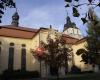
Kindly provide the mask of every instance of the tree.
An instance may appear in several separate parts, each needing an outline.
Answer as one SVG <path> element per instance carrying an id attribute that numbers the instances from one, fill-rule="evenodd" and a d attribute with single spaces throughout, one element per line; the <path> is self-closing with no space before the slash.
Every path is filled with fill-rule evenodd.
<path id="1" fill-rule="evenodd" d="M 15 2 L 12 0 L 0 0 L 0 22 L 1 24 L 1 20 L 3 13 L 4 15 L 4 11 L 7 7 L 11 8 L 15 8 Z"/>
<path id="2" fill-rule="evenodd" d="M 84 50 L 86 49 L 80 48 L 82 49 L 78 49 L 76 53 L 77 55 L 81 55 L 82 60 L 79 62 L 85 62 L 83 63 L 88 64 L 89 62 L 88 63 L 89 59 L 88 54 L 89 56 L 88 51 Z"/>
<path id="3" fill-rule="evenodd" d="M 87 30 L 87 43 L 88 43 L 87 50 L 88 50 L 89 55 L 92 60 L 91 63 L 95 64 L 100 65 L 100 61 L 99 58 L 100 58 L 100 22 L 99 19 L 97 18 L 97 16 L 94 15 L 93 16 L 95 20 L 94 21 L 90 21 L 90 23 L 88 23 L 88 30 Z M 97 22 L 97 24 L 95 24 Z M 95 21 L 97 21 L 95 22 Z M 98 60 L 99 60 L 99 61 Z"/>
<path id="4" fill-rule="evenodd" d="M 61 35 L 58 39 L 57 37 L 58 37 L 57 35 L 56 39 L 50 39 L 52 38 L 48 37 L 47 43 L 45 43 L 41 41 L 41 45 L 44 49 L 44 52 L 42 56 L 40 57 L 42 57 L 41 61 L 42 59 L 45 63 L 45 64 L 50 66 L 50 71 L 51 75 L 55 75 L 59 77 L 58 69 L 62 67 L 63 66 L 67 68 L 68 68 L 68 56 L 70 51 L 66 46 L 66 44 Z M 37 56 L 38 60 L 39 59 L 41 58 Z"/>
<path id="5" fill-rule="evenodd" d="M 87 63 L 88 65 L 88 63 L 93 65 L 94 67 L 95 64 L 100 66 L 100 24 L 99 20 L 96 15 L 91 15 L 93 16 L 93 20 L 91 20 L 88 24 L 87 35 L 86 39 L 87 43 L 86 50 L 85 49 L 81 49 L 77 50 L 76 54 L 79 55 L 81 55 L 83 63 L 84 61 L 86 65 Z M 97 22 L 98 23 L 95 22 L 96 20 Z"/>
<path id="6" fill-rule="evenodd" d="M 53 39 L 49 39 L 48 42 L 48 44 L 44 44 L 45 50 L 46 50 L 45 55 L 45 61 L 50 67 L 50 69 L 51 75 L 55 75 L 58 74 L 58 69 L 62 66 L 68 67 L 68 62 L 67 64 L 68 60 L 68 54 L 69 50 L 68 49 L 65 45 L 65 42 L 64 41 L 60 39 L 56 39 L 55 42 Z"/>
<path id="7" fill-rule="evenodd" d="M 65 0 L 66 4 L 65 8 L 66 7 L 67 8 L 72 7 L 72 13 L 74 17 L 79 17 L 81 15 L 79 9 L 79 7 L 80 9 L 82 5 L 84 8 L 84 5 L 88 7 L 90 7 L 90 6 L 94 9 L 98 7 L 100 7 L 100 0 L 83 0 L 86 2 L 81 3 L 80 4 L 81 0 Z M 83 23 L 84 24 L 88 22 L 89 17 L 88 12 L 85 11 L 81 14 L 84 14 L 84 17 L 81 17 L 81 19 Z"/>

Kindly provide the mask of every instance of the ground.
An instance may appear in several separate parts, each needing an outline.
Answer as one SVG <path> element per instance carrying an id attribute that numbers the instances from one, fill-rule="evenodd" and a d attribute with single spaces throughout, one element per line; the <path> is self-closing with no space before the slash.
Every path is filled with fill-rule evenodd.
<path id="1" fill-rule="evenodd" d="M 70 76 L 68 73 L 68 75 L 64 77 L 60 77 L 59 80 L 100 80 L 100 73 L 90 73 L 86 74 L 73 74 L 75 75 L 70 74 Z M 57 80 L 56 77 L 50 77 L 48 78 L 44 78 L 40 79 L 40 78 L 26 79 L 9 79 L 12 80 Z"/>

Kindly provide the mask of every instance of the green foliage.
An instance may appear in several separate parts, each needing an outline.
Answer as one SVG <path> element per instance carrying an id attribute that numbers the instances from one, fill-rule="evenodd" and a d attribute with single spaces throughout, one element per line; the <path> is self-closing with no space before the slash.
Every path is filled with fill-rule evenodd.
<path id="1" fill-rule="evenodd" d="M 84 24 L 88 22 L 89 21 L 85 19 L 87 18 L 81 18 L 81 19 L 83 23 Z"/>
<path id="2" fill-rule="evenodd" d="M 86 50 L 82 48 L 82 49 L 77 50 L 76 54 L 79 55 L 87 53 L 86 52 Z"/>
<path id="3" fill-rule="evenodd" d="M 78 2 L 80 0 L 74 0 Z"/>
<path id="4" fill-rule="evenodd" d="M 79 17 L 80 15 L 77 9 L 78 8 L 73 7 L 73 16 L 75 17 Z"/>
<path id="5" fill-rule="evenodd" d="M 92 3 L 93 0 L 88 0 L 90 4 L 91 3 Z"/>
<path id="6" fill-rule="evenodd" d="M 0 0 L 0 22 L 1 24 L 1 20 L 3 13 L 4 15 L 4 9 L 8 8 L 7 7 L 11 8 L 15 8 L 15 2 L 14 4 L 13 0 Z"/>
<path id="7" fill-rule="evenodd" d="M 40 60 L 41 60 L 45 61 L 46 65 L 49 65 L 50 67 L 51 70 L 52 68 L 51 73 L 53 69 L 57 69 L 57 71 L 59 67 L 60 68 L 62 66 L 68 67 L 68 62 L 67 64 L 68 59 L 68 55 L 70 55 L 67 53 L 71 51 L 65 46 L 65 42 L 62 37 L 58 39 L 57 37 L 55 40 L 54 40 L 50 38 L 48 39 L 47 43 L 41 42 L 41 44 L 44 48 L 45 50 L 42 56 L 41 57 L 34 55 Z M 33 54 L 36 54 L 36 52 L 33 52 Z"/>
<path id="8" fill-rule="evenodd" d="M 100 64 L 100 62 L 98 63 L 98 61 L 100 57 L 100 52 L 99 54 L 100 48 L 99 44 L 100 46 L 100 23 L 98 19 L 96 18 L 95 20 L 90 22 L 88 25 L 88 29 L 87 34 L 88 34 L 87 41 L 88 44 L 87 49 L 89 52 L 92 59 L 92 63 L 97 64 Z M 95 22 L 96 21 L 98 22 Z M 94 26 L 94 24 L 95 24 L 95 25 Z"/>
<path id="9" fill-rule="evenodd" d="M 100 2 L 96 5 L 100 7 Z"/>
<path id="10" fill-rule="evenodd" d="M 45 48 L 47 51 L 48 52 L 44 54 L 46 54 L 46 58 L 48 58 L 48 62 L 46 62 L 50 64 L 49 65 L 53 66 L 57 66 L 58 67 L 65 64 L 65 60 L 67 63 L 66 59 L 67 61 L 68 51 L 68 47 L 67 49 L 63 43 L 63 41 L 57 39 L 54 41 L 53 39 L 49 39 L 48 44 L 45 44 Z"/>
<path id="11" fill-rule="evenodd" d="M 64 0 L 67 2 L 72 2 L 72 0 Z"/>
<path id="12" fill-rule="evenodd" d="M 69 7 L 69 4 L 68 4 L 64 7 Z"/>
<path id="13" fill-rule="evenodd" d="M 88 56 L 89 56 L 87 51 L 85 49 L 81 48 L 82 49 L 78 49 L 76 53 L 77 55 L 81 55 L 82 60 L 79 62 L 84 62 L 86 64 L 90 62 L 88 61 L 90 61 Z"/>
<path id="14" fill-rule="evenodd" d="M 81 15 L 78 10 L 79 7 L 80 9 L 82 5 L 84 7 L 85 4 L 87 7 L 91 7 L 89 6 L 93 7 L 94 10 L 96 7 L 100 7 L 100 0 L 88 0 L 88 2 L 84 3 L 86 2 L 80 3 L 79 2 L 82 0 L 72 0 L 74 1 L 71 0 L 65 0 L 66 2 L 66 6 L 65 7 L 67 8 L 72 7 L 73 13 L 72 13 L 74 17 L 79 17 Z M 81 19 L 83 23 L 83 24 L 87 23 L 90 16 L 88 14 L 86 17 L 82 17 Z M 75 4 L 77 3 L 74 4 L 73 2 L 75 1 L 79 3 Z M 86 11 L 84 15 L 89 13 L 87 12 Z M 82 14 L 83 16 L 84 11 Z M 94 24 L 96 24 L 95 22 Z"/>
<path id="15" fill-rule="evenodd" d="M 82 59 L 82 61 L 86 63 L 87 65 L 87 63 L 100 65 L 100 24 L 99 20 L 95 14 L 93 17 L 94 18 L 92 22 L 91 20 L 88 24 L 87 36 L 86 41 L 87 39 L 87 45 L 86 50 L 82 49 L 79 49 L 76 54 L 79 55 L 81 55 Z M 95 24 L 95 21 L 99 22 Z"/>

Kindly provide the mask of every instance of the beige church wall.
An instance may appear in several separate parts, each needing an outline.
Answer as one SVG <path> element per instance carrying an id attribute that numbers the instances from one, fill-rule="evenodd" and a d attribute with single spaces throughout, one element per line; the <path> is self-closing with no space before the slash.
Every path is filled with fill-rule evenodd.
<path id="1" fill-rule="evenodd" d="M 74 55 L 74 57 L 75 65 L 80 68 L 81 68 L 82 71 L 92 70 L 92 66 L 88 64 L 84 64 L 84 62 L 80 62 L 82 59 L 80 54 L 80 56 L 76 55 L 77 50 L 81 48 L 84 48 L 85 49 L 86 44 L 87 44 L 85 40 L 84 42 L 82 42 L 78 44 L 73 45 L 72 47 Z"/>
<path id="2" fill-rule="evenodd" d="M 47 43 L 48 34 L 50 34 L 50 37 L 53 39 L 55 39 L 55 34 L 54 36 L 55 32 L 56 31 L 53 31 L 49 32 L 49 30 L 45 30 L 43 29 L 37 34 L 36 35 L 32 40 L 31 45 L 32 47 L 30 48 L 36 49 L 39 45 L 39 40 L 44 42 Z"/>
<path id="3" fill-rule="evenodd" d="M 40 41 L 42 41 L 46 43 L 47 43 L 47 39 L 49 31 L 50 30 L 41 30 L 40 35 Z"/>
<path id="4" fill-rule="evenodd" d="M 81 35 L 82 35 L 80 30 L 78 30 L 78 34 Z"/>
<path id="5" fill-rule="evenodd" d="M 74 33 L 74 34 L 78 34 L 78 29 L 73 29 Z"/>
<path id="6" fill-rule="evenodd" d="M 74 34 L 78 34 L 81 35 L 81 33 L 79 29 L 74 29 Z"/>
<path id="7" fill-rule="evenodd" d="M 66 30 L 62 33 L 64 34 L 68 34 L 68 30 Z"/>
<path id="8" fill-rule="evenodd" d="M 2 73 L 2 71 L 6 70 L 8 67 L 8 53 L 7 55 L 8 49 L 7 50 L 8 45 L 6 44 L 5 44 L 4 40 L 1 45 L 1 49 L 0 60 L 0 73 Z M 1 40 L 1 39 L 0 38 L 0 40 Z"/>
<path id="9" fill-rule="evenodd" d="M 26 46 L 26 70 L 31 71 L 35 70 L 39 70 L 39 64 L 37 60 L 35 59 L 30 51 L 30 49 L 34 46 L 31 45 L 32 41 L 31 39 L 24 39 L 16 38 L 4 37 L 0 37 L 0 41 L 2 42 L 1 47 L 2 47 L 1 54 L 1 58 L 0 69 L 1 71 L 0 72 L 4 71 L 4 70 L 8 69 L 8 62 L 9 48 L 10 46 L 9 45 L 12 41 L 14 44 L 14 70 L 22 69 L 21 68 L 21 54 L 22 44 L 25 44 Z"/>
<path id="10" fill-rule="evenodd" d="M 68 30 L 68 34 L 74 33 L 73 32 L 73 28 L 69 28 Z"/>
<path id="11" fill-rule="evenodd" d="M 36 34 L 34 38 L 32 38 L 30 46 L 31 46 L 31 49 L 37 50 L 35 49 L 39 47 L 39 34 Z"/>
<path id="12" fill-rule="evenodd" d="M 74 33 L 75 34 L 79 34 L 77 32 L 78 30 L 77 29 L 73 29 Z"/>
<path id="13" fill-rule="evenodd" d="M 73 28 L 68 28 L 68 29 L 63 32 L 63 33 L 68 35 L 72 33 L 73 33 Z"/>

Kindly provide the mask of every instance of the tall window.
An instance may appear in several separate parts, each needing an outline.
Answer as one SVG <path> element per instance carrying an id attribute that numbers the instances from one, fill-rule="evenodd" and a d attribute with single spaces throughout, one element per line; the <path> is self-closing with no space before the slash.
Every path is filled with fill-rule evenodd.
<path id="1" fill-rule="evenodd" d="M 10 43 L 9 53 L 8 64 L 8 68 L 9 70 L 13 70 L 14 58 L 14 43 Z"/>
<path id="2" fill-rule="evenodd" d="M 22 71 L 26 71 L 26 48 L 25 50 L 26 45 L 24 44 L 22 44 L 21 57 L 21 69 Z"/>

